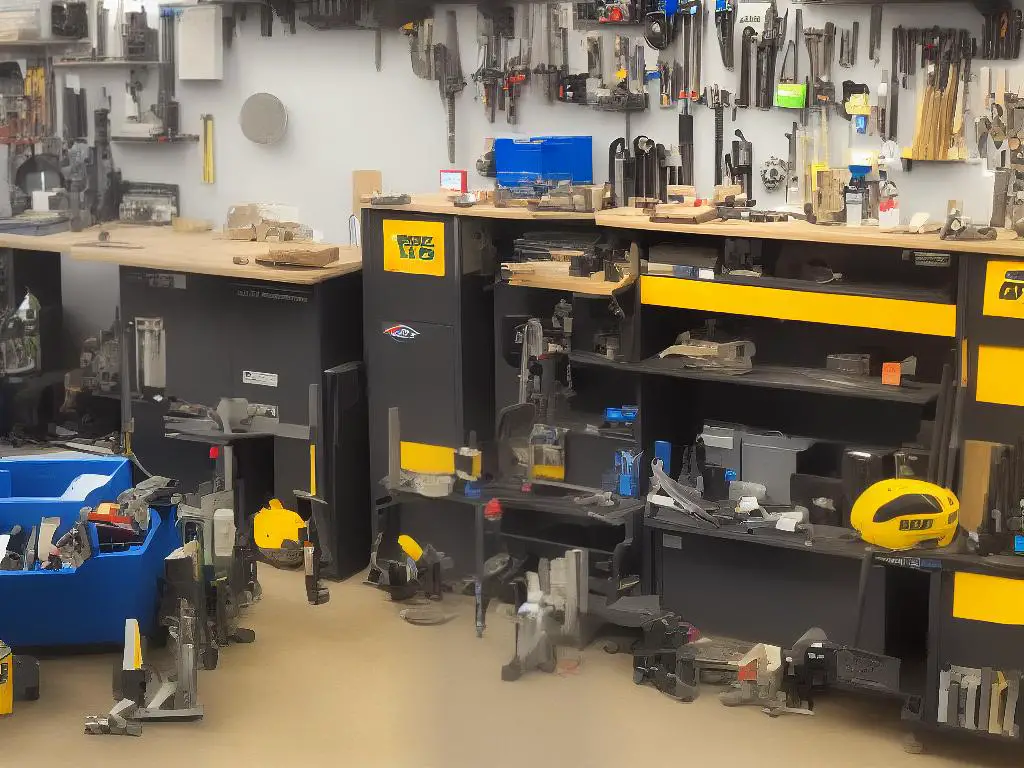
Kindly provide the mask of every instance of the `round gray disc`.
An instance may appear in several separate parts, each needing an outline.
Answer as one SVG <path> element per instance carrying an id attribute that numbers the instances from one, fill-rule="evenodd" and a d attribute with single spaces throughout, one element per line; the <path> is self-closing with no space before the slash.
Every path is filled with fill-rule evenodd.
<path id="1" fill-rule="evenodd" d="M 239 120 L 242 131 L 246 138 L 257 144 L 274 144 L 281 140 L 286 132 L 288 119 L 287 110 L 281 101 L 274 95 L 262 92 L 251 95 L 245 102 L 242 107 Z"/>

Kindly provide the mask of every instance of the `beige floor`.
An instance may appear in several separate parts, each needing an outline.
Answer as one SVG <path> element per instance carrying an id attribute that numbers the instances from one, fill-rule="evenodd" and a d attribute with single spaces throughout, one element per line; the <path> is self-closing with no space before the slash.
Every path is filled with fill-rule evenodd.
<path id="1" fill-rule="evenodd" d="M 896 705 L 836 696 L 820 701 L 817 716 L 771 719 L 754 708 L 726 710 L 711 692 L 692 704 L 676 703 L 650 688 L 632 685 L 629 657 L 588 650 L 581 670 L 571 677 L 534 673 L 516 683 L 501 683 L 498 670 L 511 651 L 511 622 L 496 614 L 483 641 L 475 638 L 470 600 L 453 600 L 458 618 L 442 627 L 407 626 L 381 593 L 355 582 L 332 586 L 332 603 L 319 609 L 307 606 L 299 575 L 262 570 L 265 598 L 247 617 L 259 634 L 255 645 L 227 648 L 219 670 L 200 674 L 200 697 L 208 714 L 200 724 L 150 724 L 141 738 L 83 735 L 82 716 L 109 708 L 112 655 L 100 655 L 44 661 L 42 700 L 18 706 L 15 716 L 0 720 L 0 766 L 56 765 L 203 768 L 210 766 L 327 766 L 342 768 L 528 768 L 668 765 L 826 766 L 830 768 L 976 765 L 985 768 L 1021 765 L 1021 750 L 971 739 L 946 739 L 930 744 L 927 757 L 904 754 Z"/>

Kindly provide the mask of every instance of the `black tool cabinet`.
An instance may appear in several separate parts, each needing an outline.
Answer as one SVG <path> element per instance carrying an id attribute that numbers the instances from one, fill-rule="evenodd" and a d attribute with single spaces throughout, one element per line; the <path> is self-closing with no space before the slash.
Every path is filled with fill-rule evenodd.
<path id="1" fill-rule="evenodd" d="M 210 467 L 207 448 L 197 445 L 189 446 L 164 438 L 162 420 L 168 396 L 215 407 L 221 397 L 246 397 L 250 402 L 276 406 L 281 423 L 307 425 L 309 417 L 309 385 L 319 382 L 326 369 L 362 358 L 362 291 L 359 271 L 310 285 L 252 280 L 124 266 L 120 268 L 121 317 L 125 322 L 154 317 L 163 319 L 166 341 L 166 391 L 137 406 L 135 448 L 143 463 L 148 461 L 189 488 L 209 478 Z M 309 449 L 305 440 L 274 437 L 274 492 L 285 505 L 294 505 L 293 490 L 309 488 Z M 130 370 L 135 371 L 135 348 L 129 345 Z"/>
<path id="2" fill-rule="evenodd" d="M 1003 281 L 1016 264 L 1012 258 L 988 257 L 955 247 L 947 255 L 939 242 L 918 250 L 881 244 L 790 242 L 774 235 L 759 245 L 779 260 L 790 254 L 824 254 L 853 279 L 835 285 L 798 283 L 783 269 L 781 277 L 699 280 L 645 275 L 612 297 L 565 290 L 500 285 L 485 288 L 491 298 L 477 317 L 491 331 L 493 408 L 516 401 L 518 356 L 508 343 L 508 328 L 526 316 L 548 317 L 560 298 L 573 303 L 572 379 L 575 393 L 569 409 L 591 424 L 605 406 L 633 404 L 641 407 L 635 437 L 646 458 L 652 456 L 655 439 L 688 446 L 708 419 L 811 437 L 828 445 L 873 447 L 918 445 L 926 462 L 944 365 L 966 384 L 959 438 L 1011 441 L 1024 431 L 1024 388 L 1019 404 L 980 402 L 976 378 L 980 346 L 1018 346 L 1024 324 L 1024 299 L 993 317 L 982 312 L 987 282 Z M 788 646 L 811 626 L 820 626 L 834 642 L 853 643 L 857 630 L 858 578 L 866 547 L 851 537 L 805 539 L 769 532 L 754 534 L 701 528 L 686 520 L 666 519 L 650 510 L 635 528 L 643 544 L 643 583 L 662 596 L 665 605 L 707 632 Z M 1023 627 L 954 617 L 952 610 L 955 574 L 968 569 L 993 574 L 993 565 L 970 555 L 917 559 L 877 555 L 869 574 L 860 637 L 862 647 L 901 658 L 901 686 L 908 699 L 906 714 L 918 730 L 936 725 L 938 675 L 948 665 L 1024 669 Z M 756 342 L 755 370 L 740 376 L 682 369 L 656 356 L 679 332 L 713 318 L 719 326 Z M 917 372 L 904 386 L 848 388 L 817 375 L 794 376 L 792 369 L 822 369 L 827 353 L 871 353 L 876 380 L 880 362 L 916 357 Z M 650 225 L 635 229 L 609 218 L 601 229 L 611 237 L 636 241 L 642 250 L 663 242 L 721 247 L 727 236 L 708 231 L 660 232 Z M 444 220 L 466 219 L 494 245 L 493 260 L 508 258 L 510 240 L 519 232 L 587 226 L 578 223 L 475 220 L 471 212 Z M 415 505 L 434 536 L 461 527 L 469 558 L 471 525 L 453 511 L 459 504 L 443 500 Z M 588 340 L 610 321 L 619 324 L 621 353 L 614 361 L 596 353 Z M 588 454 L 589 468 L 566 466 L 589 484 L 598 485 L 611 454 Z M 1024 569 L 1013 559 L 995 569 L 999 578 L 1024 581 Z M 1011 367 L 1017 360 L 1011 353 L 996 360 Z M 992 399 L 1006 397 L 996 385 Z M 986 259 L 1008 262 L 992 268 Z"/>

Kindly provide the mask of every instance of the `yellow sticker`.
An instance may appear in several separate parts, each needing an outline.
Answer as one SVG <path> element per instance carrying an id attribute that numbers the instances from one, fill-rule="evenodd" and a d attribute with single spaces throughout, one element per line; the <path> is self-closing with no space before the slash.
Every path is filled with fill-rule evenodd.
<path id="1" fill-rule="evenodd" d="M 443 222 L 410 220 L 396 220 L 386 219 L 382 222 L 383 226 L 384 271 L 440 277 L 445 276 L 445 226 Z"/>
<path id="2" fill-rule="evenodd" d="M 983 304 L 983 316 L 1024 319 L 1024 262 L 991 260 L 987 262 Z"/>

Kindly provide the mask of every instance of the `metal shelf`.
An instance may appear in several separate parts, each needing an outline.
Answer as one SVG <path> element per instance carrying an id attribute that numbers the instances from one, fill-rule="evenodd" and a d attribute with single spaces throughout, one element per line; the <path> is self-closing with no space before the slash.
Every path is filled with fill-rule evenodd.
<path id="1" fill-rule="evenodd" d="M 15 47 L 21 48 L 26 47 L 46 48 L 50 47 L 73 46 L 92 42 L 89 38 L 75 40 L 61 39 L 33 40 L 6 40 L 0 39 L 0 51 L 6 48 Z"/>
<path id="2" fill-rule="evenodd" d="M 110 142 L 140 144 L 166 144 L 195 143 L 199 141 L 199 135 L 184 134 L 171 137 L 165 137 L 161 136 L 153 137 L 117 136 L 111 136 Z"/>
<path id="3" fill-rule="evenodd" d="M 59 68 L 130 67 L 141 67 L 157 66 L 161 63 L 158 61 L 141 61 L 121 59 L 79 59 L 75 60 L 66 60 L 53 62 L 53 68 Z"/>

